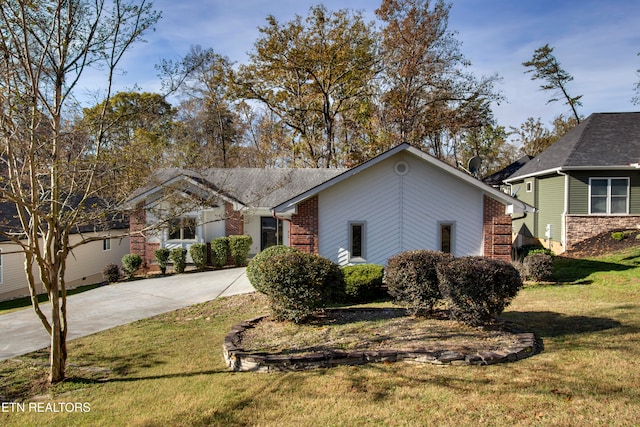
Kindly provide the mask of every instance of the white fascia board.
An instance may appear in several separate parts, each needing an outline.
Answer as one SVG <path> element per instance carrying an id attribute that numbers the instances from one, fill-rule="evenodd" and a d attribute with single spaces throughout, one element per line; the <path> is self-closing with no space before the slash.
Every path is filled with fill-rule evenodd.
<path id="1" fill-rule="evenodd" d="M 577 171 L 597 171 L 620 170 L 625 170 L 634 171 L 640 168 L 640 164 L 630 163 L 631 164 L 625 165 L 599 166 L 568 166 L 549 169 L 541 171 L 506 179 L 503 181 L 507 184 L 533 177 L 556 174 L 560 172 Z"/>

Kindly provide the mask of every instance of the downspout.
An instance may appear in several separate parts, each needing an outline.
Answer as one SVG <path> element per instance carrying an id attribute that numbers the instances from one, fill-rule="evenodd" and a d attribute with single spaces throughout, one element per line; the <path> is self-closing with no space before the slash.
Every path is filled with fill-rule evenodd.
<path id="1" fill-rule="evenodd" d="M 562 216 L 561 227 L 561 234 L 562 244 L 565 251 L 566 251 L 567 247 L 566 223 L 566 219 L 568 214 L 569 196 L 569 175 L 568 175 L 560 170 L 556 171 L 560 175 L 565 177 L 564 194 L 564 204 Z"/>

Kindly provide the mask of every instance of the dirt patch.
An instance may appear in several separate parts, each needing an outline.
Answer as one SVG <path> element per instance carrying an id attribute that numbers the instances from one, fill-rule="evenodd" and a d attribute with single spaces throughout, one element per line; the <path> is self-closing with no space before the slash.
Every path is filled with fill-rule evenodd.
<path id="1" fill-rule="evenodd" d="M 345 309 L 327 310 L 307 324 L 298 325 L 288 322 L 278 322 L 265 318 L 243 333 L 240 345 L 243 351 L 250 353 L 264 353 L 286 355 L 302 355 L 332 350 L 348 351 L 393 349 L 407 351 L 415 350 L 436 352 L 441 351 L 453 351 L 463 353 L 470 353 L 496 351 L 518 345 L 518 335 L 505 329 L 500 324 L 490 327 L 476 328 L 448 319 L 444 311 L 440 311 L 430 318 L 416 318 L 407 315 L 405 310 L 398 308 L 351 308 Z"/>
<path id="2" fill-rule="evenodd" d="M 605 232 L 575 244 L 572 250 L 566 252 L 562 255 L 567 257 L 576 258 L 596 257 L 610 253 L 625 250 L 633 247 L 640 246 L 640 230 L 614 230 Z M 615 232 L 620 232 L 624 233 L 624 238 L 620 240 L 614 239 L 611 234 Z"/>

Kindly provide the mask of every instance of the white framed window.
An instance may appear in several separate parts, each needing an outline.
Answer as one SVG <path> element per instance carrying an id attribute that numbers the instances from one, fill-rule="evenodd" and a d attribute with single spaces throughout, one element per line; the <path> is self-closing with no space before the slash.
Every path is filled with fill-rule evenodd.
<path id="1" fill-rule="evenodd" d="M 0 249 L 0 284 L 4 283 L 3 282 L 3 262 L 2 249 Z"/>
<path id="2" fill-rule="evenodd" d="M 629 204 L 629 178 L 589 178 L 589 214 L 628 214 Z"/>
<path id="3" fill-rule="evenodd" d="M 169 221 L 168 234 L 168 240 L 196 240 L 196 229 L 197 223 L 195 218 L 191 217 L 185 217 L 174 219 Z"/>
<path id="4" fill-rule="evenodd" d="M 438 222 L 438 243 L 440 251 L 446 253 L 454 253 L 454 248 L 455 226 L 455 222 Z"/>
<path id="5" fill-rule="evenodd" d="M 105 238 L 107 239 L 103 239 L 102 243 L 103 249 L 103 251 L 110 251 L 111 249 L 111 239 L 109 238 Z"/>
<path id="6" fill-rule="evenodd" d="M 366 259 L 366 223 L 362 221 L 353 221 L 348 223 L 349 243 L 349 257 L 350 261 L 361 262 Z"/>
<path id="7" fill-rule="evenodd" d="M 533 182 L 531 181 L 527 181 L 525 184 L 526 193 L 527 192 L 532 192 L 533 184 Z"/>

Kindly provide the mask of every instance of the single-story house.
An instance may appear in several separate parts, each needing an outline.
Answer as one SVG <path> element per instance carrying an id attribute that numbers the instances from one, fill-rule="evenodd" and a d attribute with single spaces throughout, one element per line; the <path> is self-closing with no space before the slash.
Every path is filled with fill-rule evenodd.
<path id="1" fill-rule="evenodd" d="M 130 208 L 131 251 L 142 256 L 147 264 L 154 264 L 154 250 L 160 247 L 188 246 L 196 242 L 206 243 L 219 236 L 247 233 L 253 237 L 252 255 L 275 243 L 287 245 L 324 256 L 341 265 L 360 263 L 386 264 L 388 258 L 402 251 L 416 249 L 442 250 L 458 256 L 477 255 L 506 259 L 511 257 L 512 236 L 511 215 L 522 215 L 533 210 L 531 206 L 504 193 L 412 146 L 404 143 L 352 169 L 210 169 L 200 172 L 171 169 L 158 171 L 150 184 L 133 193 L 128 203 Z"/>
<path id="2" fill-rule="evenodd" d="M 519 245 L 539 242 L 559 253 L 570 250 L 576 243 L 603 232 L 619 229 L 640 227 L 640 112 L 622 113 L 597 113 L 593 114 L 505 180 L 519 200 L 536 207 L 536 213 L 514 221 L 515 230 L 520 237 Z"/>
<path id="3" fill-rule="evenodd" d="M 92 240 L 87 243 L 79 246 L 71 252 L 67 260 L 65 279 L 67 290 L 80 286 L 104 282 L 102 271 L 107 264 L 113 264 L 120 265 L 122 257 L 129 252 L 130 248 L 128 233 L 128 220 L 124 221 L 120 220 L 112 223 L 108 231 L 95 231 L 92 226 L 83 227 L 81 233 L 77 233 L 70 236 L 70 244 L 74 245 L 81 241 Z M 0 301 L 7 300 L 30 295 L 25 269 L 25 257 L 21 247 L 14 242 L 5 238 L 0 238 Z M 0 222 L 3 228 L 12 228 L 16 226 L 14 216 L 15 208 L 9 203 L 1 203 L 0 208 Z M 38 279 L 37 266 L 33 266 L 34 276 Z M 41 284 L 38 287 L 39 293 L 46 292 Z"/>

